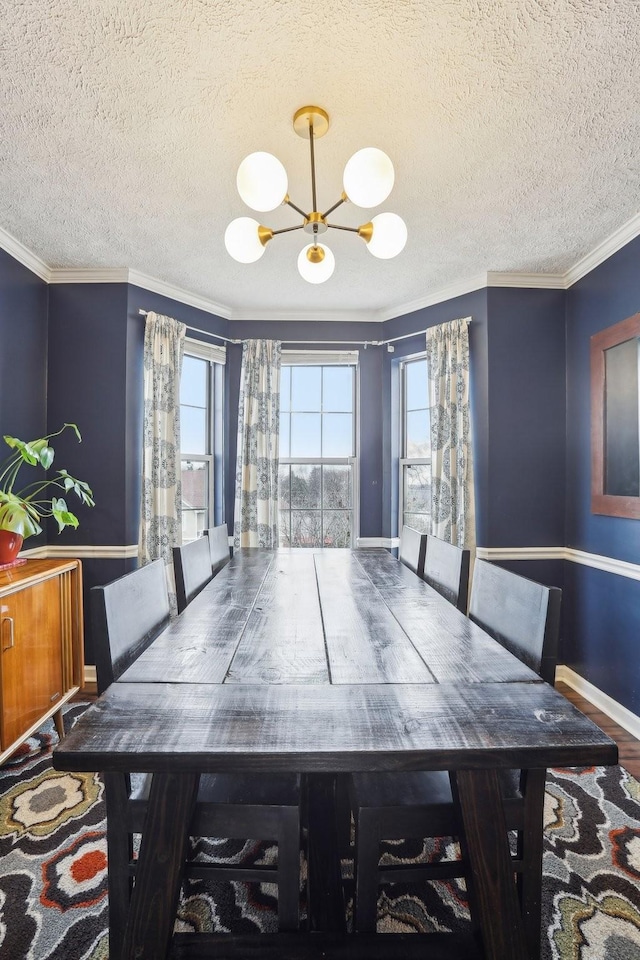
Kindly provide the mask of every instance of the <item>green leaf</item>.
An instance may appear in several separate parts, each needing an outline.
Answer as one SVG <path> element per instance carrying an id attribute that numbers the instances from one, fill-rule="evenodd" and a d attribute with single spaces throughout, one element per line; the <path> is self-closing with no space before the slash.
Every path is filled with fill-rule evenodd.
<path id="1" fill-rule="evenodd" d="M 36 509 L 30 504 L 13 495 L 0 492 L 0 528 L 19 534 L 24 538 L 41 533 L 42 529 L 38 522 L 39 515 Z"/>
<path id="2" fill-rule="evenodd" d="M 58 524 L 58 532 L 61 532 L 67 526 L 78 527 L 79 522 L 76 516 L 68 510 L 65 500 L 61 498 L 53 498 L 51 502 L 51 511 L 52 515 L 56 520 Z"/>

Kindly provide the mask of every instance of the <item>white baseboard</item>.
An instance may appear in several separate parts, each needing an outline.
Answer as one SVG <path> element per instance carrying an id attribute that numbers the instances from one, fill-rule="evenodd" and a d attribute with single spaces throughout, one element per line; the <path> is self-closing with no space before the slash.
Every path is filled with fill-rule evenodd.
<path id="1" fill-rule="evenodd" d="M 385 548 L 389 549 L 399 546 L 399 538 L 368 538 L 358 537 L 356 540 L 356 545 L 357 549 Z"/>
<path id="2" fill-rule="evenodd" d="M 638 739 L 640 739 L 640 716 L 632 712 L 578 674 L 566 665 L 561 664 L 556 667 L 556 681 L 563 681 L 578 693 L 583 696 L 604 713 L 613 721 L 618 724 Z"/>

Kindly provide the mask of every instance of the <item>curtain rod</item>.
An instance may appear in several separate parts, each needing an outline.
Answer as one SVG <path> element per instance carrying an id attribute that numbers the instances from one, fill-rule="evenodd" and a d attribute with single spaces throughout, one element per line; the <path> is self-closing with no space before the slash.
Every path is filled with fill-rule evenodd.
<path id="1" fill-rule="evenodd" d="M 222 335 L 188 325 L 186 325 L 188 330 L 208 336 L 217 338 L 230 343 L 237 344 L 242 343 L 242 340 L 232 339 Z M 139 307 L 138 314 L 141 316 L 147 316 L 149 311 Z"/>
<path id="2" fill-rule="evenodd" d="M 385 340 L 370 340 L 366 341 L 348 340 L 303 340 L 295 339 L 287 340 L 281 339 L 281 343 L 291 343 L 307 345 L 326 345 L 330 344 L 345 345 L 355 345 L 364 346 L 365 350 L 368 346 L 389 346 L 401 340 L 424 334 L 431 328 L 426 328 L 421 330 Z M 233 339 L 198 328 L 187 325 L 188 330 L 208 336 L 217 338 L 232 344 L 241 344 L 248 341 L 244 339 Z M 139 315 L 144 316 L 149 312 L 141 308 L 138 311 Z M 471 323 L 471 318 L 467 318 L 467 324 Z"/>

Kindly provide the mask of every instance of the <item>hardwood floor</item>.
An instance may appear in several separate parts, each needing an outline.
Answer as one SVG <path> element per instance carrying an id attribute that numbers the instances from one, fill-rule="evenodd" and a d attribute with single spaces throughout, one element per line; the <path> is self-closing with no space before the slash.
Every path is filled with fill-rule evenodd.
<path id="1" fill-rule="evenodd" d="M 640 780 L 640 741 L 625 729 L 614 722 L 605 714 L 563 682 L 558 682 L 555 687 L 579 709 L 594 722 L 618 744 L 619 752 L 619 763 L 636 778 Z"/>

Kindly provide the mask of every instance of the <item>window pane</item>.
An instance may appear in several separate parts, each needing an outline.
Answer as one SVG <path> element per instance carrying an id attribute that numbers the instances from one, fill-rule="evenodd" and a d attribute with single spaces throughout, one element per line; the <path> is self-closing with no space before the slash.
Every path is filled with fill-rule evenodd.
<path id="1" fill-rule="evenodd" d="M 291 409 L 298 411 L 321 411 L 321 367 L 310 366 L 306 367 L 294 365 L 291 369 L 292 385 L 292 398 Z"/>
<path id="2" fill-rule="evenodd" d="M 180 382 L 180 403 L 203 407 L 207 406 L 207 385 L 208 361 L 186 355 L 183 358 L 183 364 Z"/>
<path id="3" fill-rule="evenodd" d="M 321 465 L 309 465 L 291 464 L 291 505 L 295 508 L 319 508 L 321 501 Z"/>
<path id="4" fill-rule="evenodd" d="M 182 460 L 181 465 L 182 493 L 182 537 L 184 543 L 197 538 L 207 526 L 209 481 L 209 464 L 205 462 Z"/>
<path id="5" fill-rule="evenodd" d="M 181 434 L 180 441 L 182 453 L 199 454 L 208 454 L 207 443 L 207 418 L 205 409 L 186 406 L 181 406 L 180 411 Z"/>
<path id="6" fill-rule="evenodd" d="M 280 424 L 279 457 L 284 458 L 290 456 L 290 414 L 287 412 L 280 412 Z"/>
<path id="7" fill-rule="evenodd" d="M 328 510 L 323 512 L 323 546 L 337 548 L 349 548 L 351 544 L 350 525 L 350 513 L 347 511 L 332 511 Z"/>
<path id="8" fill-rule="evenodd" d="M 322 542 L 321 515 L 320 511 L 297 511 L 293 510 L 291 513 L 291 547 L 302 547 L 317 548 L 322 546 Z"/>
<path id="9" fill-rule="evenodd" d="M 406 383 L 406 405 L 408 410 L 424 408 L 429 406 L 427 379 L 427 368 L 426 359 L 409 362 L 405 365 Z"/>
<path id="10" fill-rule="evenodd" d="M 405 513 L 403 522 L 416 530 L 420 533 L 430 533 L 429 524 L 429 515 L 425 514 L 417 514 Z"/>
<path id="11" fill-rule="evenodd" d="M 290 499 L 291 495 L 290 490 L 290 467 L 287 465 L 279 465 L 279 503 L 281 511 L 290 506 Z"/>
<path id="12" fill-rule="evenodd" d="M 321 455 L 320 425 L 320 414 L 310 414 L 292 413 L 291 418 L 291 457 L 309 457 Z"/>
<path id="13" fill-rule="evenodd" d="M 419 411 L 408 412 L 406 416 L 406 458 L 421 458 L 430 457 L 429 414 L 428 410 L 417 410 Z"/>
<path id="14" fill-rule="evenodd" d="M 291 541 L 290 523 L 291 515 L 288 510 L 281 510 L 279 514 L 279 543 L 280 547 L 288 547 L 292 546 Z"/>
<path id="15" fill-rule="evenodd" d="M 323 507 L 348 509 L 351 505 L 351 489 L 350 478 L 351 470 L 350 466 L 334 465 L 324 465 L 323 470 Z"/>
<path id="16" fill-rule="evenodd" d="M 291 373 L 291 367 L 287 366 L 281 366 L 280 385 L 280 409 L 286 411 L 290 410 Z"/>
<path id="17" fill-rule="evenodd" d="M 345 366 L 338 366 L 334 367 L 323 367 L 323 411 L 336 411 L 351 412 L 353 408 L 353 368 Z"/>
<path id="18" fill-rule="evenodd" d="M 430 465 L 415 465 L 406 465 L 404 469 L 405 485 L 404 507 L 406 512 L 430 514 L 431 494 L 431 470 Z"/>
<path id="19" fill-rule="evenodd" d="M 342 457 L 353 456 L 353 430 L 351 414 L 323 414 L 323 426 L 322 455 L 326 457 Z"/>

